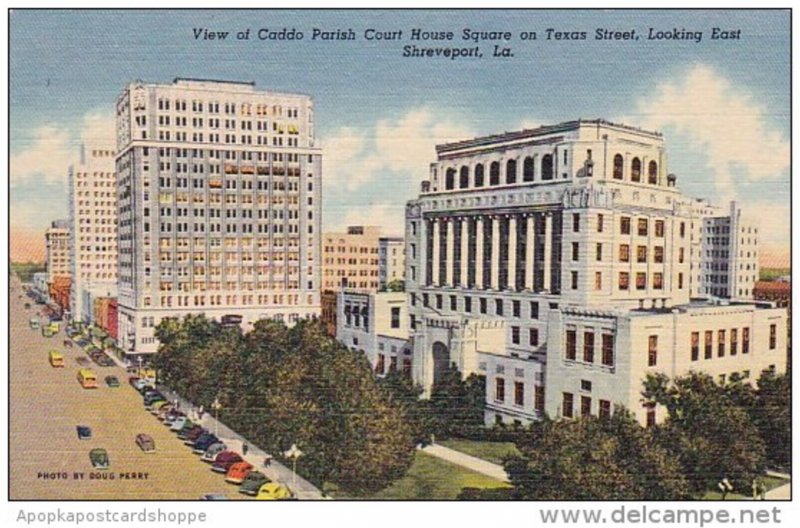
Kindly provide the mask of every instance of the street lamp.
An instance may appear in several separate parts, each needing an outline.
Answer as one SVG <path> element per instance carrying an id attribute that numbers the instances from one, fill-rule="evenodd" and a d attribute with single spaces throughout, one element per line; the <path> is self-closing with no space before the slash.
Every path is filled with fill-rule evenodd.
<path id="1" fill-rule="evenodd" d="M 219 401 L 218 397 L 215 397 L 215 400 L 212 402 L 211 407 L 214 411 L 215 419 L 215 437 L 219 435 L 218 431 L 219 427 L 218 412 L 220 408 L 221 410 L 222 405 Z"/>
<path id="2" fill-rule="evenodd" d="M 142 369 L 143 357 L 140 355 L 137 356 L 138 368 L 138 377 L 141 378 L 142 376 Z"/>
<path id="3" fill-rule="evenodd" d="M 297 459 L 303 455 L 302 451 L 297 448 L 296 444 L 292 444 L 289 450 L 285 451 L 284 454 L 285 457 L 293 461 L 293 481 L 292 490 L 295 494 L 297 492 L 296 481 L 296 467 Z"/>

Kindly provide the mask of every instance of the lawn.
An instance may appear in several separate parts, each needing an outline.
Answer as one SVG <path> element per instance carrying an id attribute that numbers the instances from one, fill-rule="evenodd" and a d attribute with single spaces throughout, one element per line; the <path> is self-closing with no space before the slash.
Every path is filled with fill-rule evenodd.
<path id="1" fill-rule="evenodd" d="M 771 476 L 763 476 L 762 478 L 766 483 L 768 491 L 790 482 L 789 480 Z M 748 494 L 742 495 L 739 493 L 729 493 L 726 498 L 726 500 L 750 500 L 752 497 L 752 490 L 746 490 Z M 721 493 L 717 490 L 707 491 L 701 500 L 721 500 Z"/>
<path id="2" fill-rule="evenodd" d="M 783 276 L 790 275 L 791 271 L 791 268 L 761 268 L 759 271 L 759 280 L 765 281 L 771 281 Z"/>
<path id="3" fill-rule="evenodd" d="M 481 488 L 496 488 L 509 487 L 508 484 L 429 455 L 423 452 L 417 451 L 414 462 L 406 475 L 387 488 L 372 496 L 363 498 L 370 499 L 399 500 L 454 500 L 464 487 Z M 340 496 L 336 498 L 346 498 Z"/>
<path id="4" fill-rule="evenodd" d="M 513 442 L 501 442 L 479 441 L 463 439 L 449 439 L 436 442 L 440 445 L 502 466 L 504 457 L 508 455 L 518 455 L 520 454 Z"/>

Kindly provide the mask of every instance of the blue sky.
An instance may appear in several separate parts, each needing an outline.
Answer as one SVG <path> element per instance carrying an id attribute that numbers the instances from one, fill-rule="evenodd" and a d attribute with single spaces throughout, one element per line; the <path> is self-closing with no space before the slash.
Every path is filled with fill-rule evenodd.
<path id="1" fill-rule="evenodd" d="M 11 229 L 40 231 L 50 219 L 66 215 L 66 167 L 79 142 L 111 131 L 114 101 L 128 81 L 169 82 L 176 76 L 252 80 L 261 88 L 308 93 L 315 98 L 317 132 L 323 147 L 323 221 L 327 230 L 358 222 L 381 223 L 390 231 L 398 231 L 405 200 L 412 198 L 433 157 L 435 142 L 585 117 L 604 117 L 665 132 L 670 171 L 679 174 L 679 186 L 688 194 L 720 201 L 735 198 L 759 215 L 765 245 L 788 253 L 789 195 L 789 11 L 470 11 L 15 11 L 11 17 Z M 401 57 L 404 44 L 437 45 L 423 42 L 367 42 L 360 37 L 366 29 L 403 30 L 406 38 L 413 28 L 454 31 L 459 46 L 462 28 L 512 32 L 513 59 L 490 59 L 492 43 L 482 44 L 483 60 L 414 59 Z M 194 40 L 191 30 L 201 27 L 225 31 L 296 28 L 307 35 L 301 42 L 203 42 Z M 683 29 L 703 31 L 703 42 L 648 42 L 644 36 L 650 27 L 662 30 Z M 313 42 L 309 37 L 314 26 L 327 30 L 352 28 L 359 37 L 356 42 Z M 636 29 L 642 39 L 635 42 L 594 41 L 594 28 Z M 545 29 L 588 31 L 588 41 L 543 41 Z M 712 27 L 742 29 L 742 40 L 725 42 L 709 40 Z M 538 31 L 537 42 L 521 42 L 517 36 L 523 31 Z"/>

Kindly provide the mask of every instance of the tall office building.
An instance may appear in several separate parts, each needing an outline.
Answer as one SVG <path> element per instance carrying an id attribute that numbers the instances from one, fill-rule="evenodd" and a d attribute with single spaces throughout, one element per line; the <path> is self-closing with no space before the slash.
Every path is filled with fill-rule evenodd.
<path id="1" fill-rule="evenodd" d="M 385 289 L 392 282 L 398 280 L 403 282 L 405 275 L 405 240 L 401 237 L 380 237 L 379 242 L 379 289 Z"/>
<path id="2" fill-rule="evenodd" d="M 379 266 L 378 259 L 380 228 L 372 226 L 349 226 L 345 232 L 328 232 L 323 234 L 323 290 L 330 291 L 339 291 L 347 288 L 365 291 L 377 291 L 379 284 Z"/>
<path id="3" fill-rule="evenodd" d="M 59 277 L 70 277 L 69 227 L 67 220 L 57 220 L 52 222 L 50 226 L 45 232 L 45 254 L 46 260 L 47 282 L 52 283 Z"/>
<path id="4" fill-rule="evenodd" d="M 463 374 L 478 373 L 487 376 L 486 422 L 527 423 L 547 415 L 608 414 L 616 403 L 627 406 L 644 423 L 653 423 L 665 410 L 641 406 L 640 395 L 643 380 L 649 371 L 675 376 L 697 369 L 723 379 L 733 374 L 756 378 L 763 368 L 785 369 L 785 333 L 775 331 L 786 323 L 786 311 L 767 304 L 692 300 L 689 275 L 701 254 L 692 255 L 693 201 L 677 190 L 677 178 L 666 171 L 664 138 L 658 133 L 599 120 L 582 120 L 440 145 L 418 198 L 409 202 L 406 209 L 406 289 L 409 294 L 409 326 L 413 349 L 413 378 L 428 394 L 449 365 L 455 364 Z"/>
<path id="5" fill-rule="evenodd" d="M 117 297 L 117 199 L 115 165 L 115 149 L 113 144 L 82 145 L 77 163 L 68 168 L 70 258 L 72 285 L 70 292 L 70 303 L 71 319 L 89 324 L 93 319 L 93 303 L 96 298 Z"/>
<path id="6" fill-rule="evenodd" d="M 320 299 L 321 149 L 315 145 L 314 110 L 311 96 L 258 90 L 255 83 L 176 78 L 171 84 L 130 83 L 117 100 L 117 188 L 119 219 L 118 341 L 127 354 L 153 353 L 158 349 L 154 331 L 161 319 L 200 312 L 228 323 L 240 323 L 245 327 L 263 317 L 292 323 L 319 314 Z"/>

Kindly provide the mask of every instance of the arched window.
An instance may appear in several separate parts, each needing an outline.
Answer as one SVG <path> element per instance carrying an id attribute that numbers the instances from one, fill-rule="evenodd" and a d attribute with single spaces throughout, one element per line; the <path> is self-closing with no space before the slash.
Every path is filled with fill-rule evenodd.
<path id="1" fill-rule="evenodd" d="M 639 158 L 635 156 L 631 163 L 631 181 L 636 182 L 641 182 L 641 162 Z"/>
<path id="2" fill-rule="evenodd" d="M 490 180 L 489 185 L 491 186 L 495 185 L 499 185 L 500 182 L 499 177 L 500 172 L 499 166 L 499 162 L 496 161 L 491 163 L 490 168 Z"/>
<path id="3" fill-rule="evenodd" d="M 623 180 L 624 163 L 623 156 L 619 154 L 615 154 L 613 162 L 613 178 L 619 180 Z"/>
<path id="4" fill-rule="evenodd" d="M 516 160 L 512 159 L 507 161 L 506 168 L 506 184 L 512 184 L 516 183 L 517 179 L 517 164 Z"/>
<path id="5" fill-rule="evenodd" d="M 542 157 L 541 166 L 541 180 L 553 180 L 553 158 L 552 154 L 546 154 Z"/>
<path id="6" fill-rule="evenodd" d="M 532 157 L 526 157 L 523 164 L 523 181 L 529 182 L 534 180 L 534 161 Z"/>
<path id="7" fill-rule="evenodd" d="M 475 184 L 474 182 L 475 187 L 480 187 L 484 186 L 484 168 L 483 164 L 477 164 L 475 167 Z"/>
<path id="8" fill-rule="evenodd" d="M 657 176 L 658 172 L 658 168 L 657 164 L 654 160 L 649 162 L 648 167 L 648 183 L 653 184 L 658 184 L 658 178 Z"/>
<path id="9" fill-rule="evenodd" d="M 463 165 L 460 170 L 459 186 L 460 190 L 469 187 L 469 167 Z"/>
<path id="10" fill-rule="evenodd" d="M 455 176 L 456 170 L 451 168 L 446 170 L 445 189 L 450 190 L 454 189 L 455 183 Z"/>

